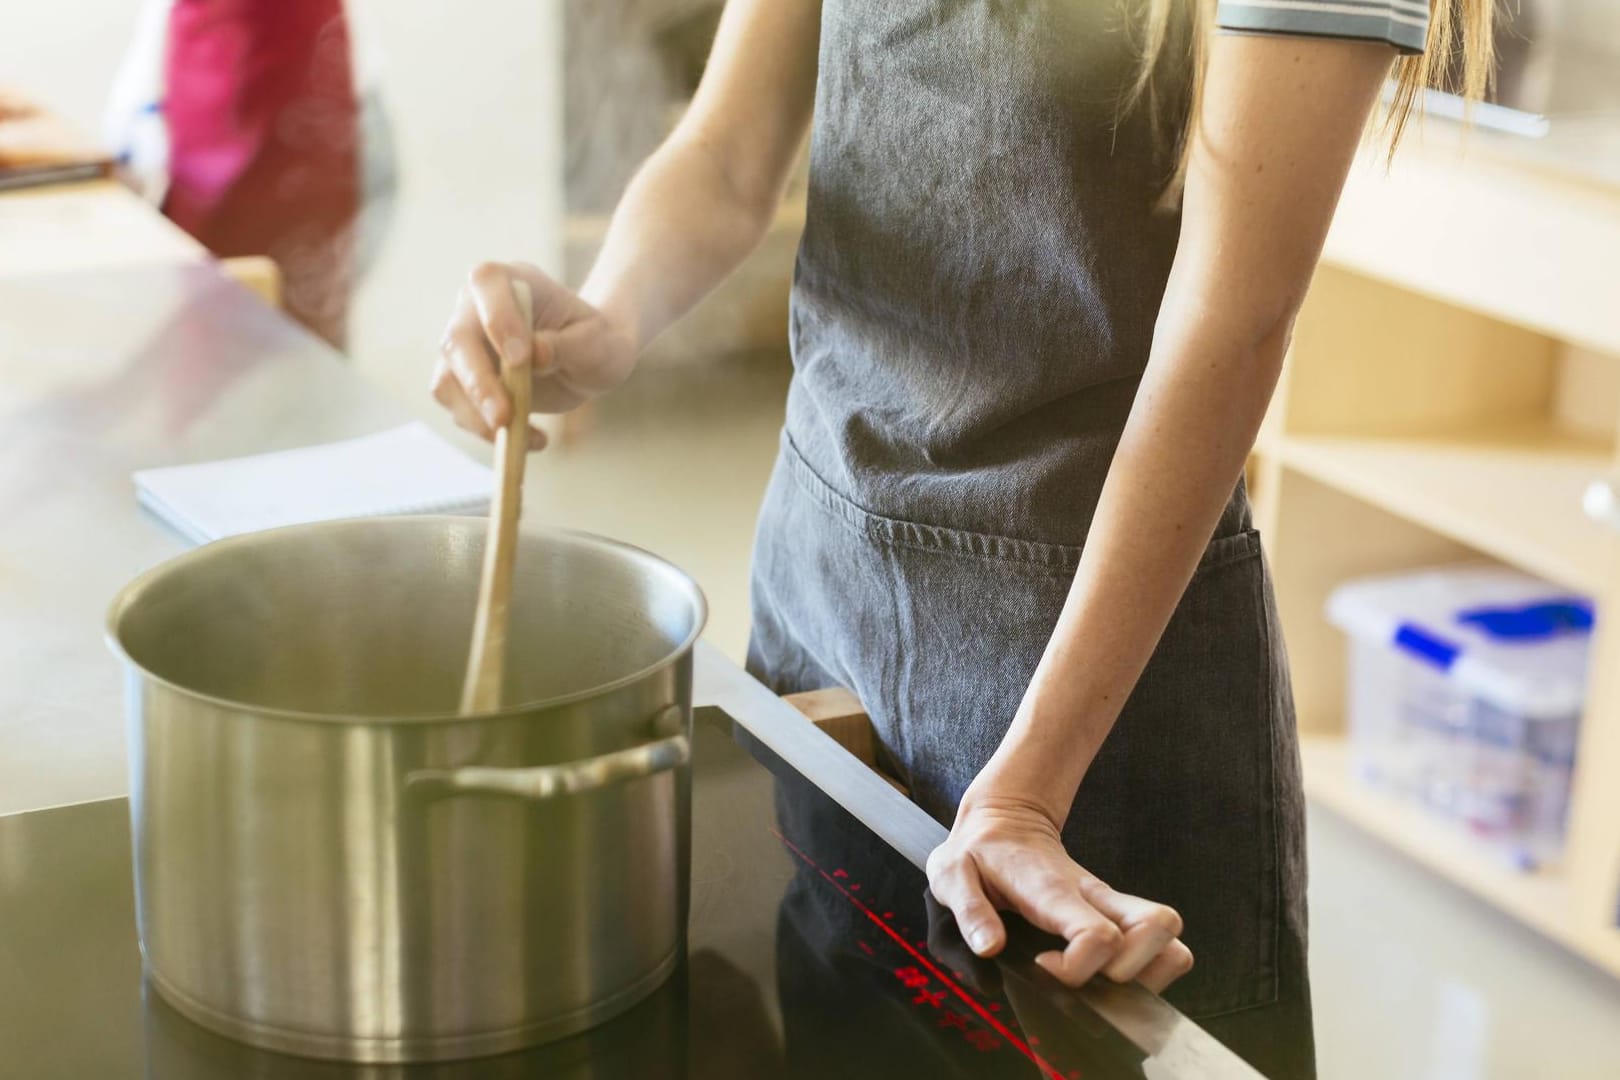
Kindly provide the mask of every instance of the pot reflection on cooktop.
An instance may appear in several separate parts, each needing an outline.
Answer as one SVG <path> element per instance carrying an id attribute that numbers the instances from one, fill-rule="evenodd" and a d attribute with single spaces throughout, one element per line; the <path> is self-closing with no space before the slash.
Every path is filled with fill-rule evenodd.
<path id="1" fill-rule="evenodd" d="M 981 962 L 965 948 L 949 916 L 927 897 L 923 874 L 720 711 L 702 708 L 694 724 L 692 894 L 687 957 L 663 988 L 622 1016 L 574 1037 L 513 1055 L 426 1065 L 358 1065 L 294 1058 L 238 1044 L 191 1024 L 138 978 L 130 897 L 126 808 L 120 799 L 0 820 L 5 835 L 24 834 L 33 850 L 97 852 L 70 868 L 59 858 L 17 881 L 0 880 L 0 917 L 17 919 L 0 952 L 0 1003 L 33 997 L 30 1010 L 0 1009 L 0 1074 L 34 1078 L 143 1077 L 147 1080 L 505 1080 L 509 1078 L 778 1078 L 1038 1077 L 1048 1079 L 1142 1077 L 1141 1054 L 1029 961 L 1043 943 L 1018 926 L 1004 961 Z M 63 952 L 105 957 L 105 964 L 63 971 Z M 23 1030 L 30 1017 L 54 1017 L 55 1031 Z M 133 1026 L 115 1021 L 124 1008 L 140 1018 Z M 88 926 L 103 939 L 82 940 Z M 122 992 L 122 1009 L 107 1006 Z M 41 987 L 56 1000 L 39 1002 Z"/>

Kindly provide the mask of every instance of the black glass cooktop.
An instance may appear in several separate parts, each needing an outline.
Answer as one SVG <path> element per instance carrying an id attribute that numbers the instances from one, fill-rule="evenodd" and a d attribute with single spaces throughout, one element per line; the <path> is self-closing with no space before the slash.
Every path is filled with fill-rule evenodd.
<path id="1" fill-rule="evenodd" d="M 967 951 L 948 916 L 927 897 L 922 873 L 718 709 L 701 709 L 695 722 L 692 899 L 687 959 L 661 990 L 630 1012 L 585 1034 L 529 1052 L 426 1066 L 354 1066 L 283 1056 L 242 1046 L 190 1024 L 144 986 L 134 931 L 126 802 L 112 800 L 0 818 L 0 1077 L 39 1080 L 259 1078 L 263 1080 L 494 1080 L 498 1078 L 778 1078 L 1038 1077 L 1053 1080 L 1144 1076 L 1141 1052 L 1026 961 L 1040 944 L 1017 931 L 1003 963 L 980 962 Z"/>

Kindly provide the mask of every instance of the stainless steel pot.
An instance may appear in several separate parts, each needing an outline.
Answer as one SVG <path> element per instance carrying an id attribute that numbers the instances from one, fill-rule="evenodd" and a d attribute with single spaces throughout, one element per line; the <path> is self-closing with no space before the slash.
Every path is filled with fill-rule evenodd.
<path id="1" fill-rule="evenodd" d="M 456 716 L 483 548 L 483 521 L 447 517 L 362 520 L 294 527 L 209 544 L 150 571 L 123 590 L 109 613 L 110 642 L 125 661 L 138 931 L 151 984 L 184 1015 L 214 1030 L 273 1050 L 370 1062 L 442 1059 L 501 1052 L 571 1034 L 623 1011 L 656 989 L 677 963 L 686 925 L 692 648 L 707 615 L 701 592 L 685 574 L 649 553 L 584 534 L 526 531 L 518 551 L 505 701 L 524 703 L 486 716 Z"/>

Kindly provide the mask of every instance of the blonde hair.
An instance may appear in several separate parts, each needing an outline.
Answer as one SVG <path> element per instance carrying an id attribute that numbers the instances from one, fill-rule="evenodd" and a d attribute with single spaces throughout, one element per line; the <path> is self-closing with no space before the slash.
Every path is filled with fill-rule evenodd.
<path id="1" fill-rule="evenodd" d="M 1178 120 L 1175 142 L 1178 163 L 1170 184 L 1170 192 L 1179 192 L 1187 164 L 1187 157 L 1202 98 L 1209 36 L 1212 32 L 1214 0 L 1132 0 L 1142 10 L 1137 22 L 1141 59 L 1136 79 L 1125 97 L 1126 110 L 1144 104 L 1161 134 L 1176 102 L 1161 84 L 1175 85 L 1175 97 L 1187 106 L 1185 117 Z M 1481 99 L 1490 85 L 1494 58 L 1494 0 L 1430 0 L 1431 16 L 1423 54 L 1399 56 L 1393 67 L 1394 90 L 1378 126 L 1392 158 L 1423 89 L 1434 88 L 1461 94 L 1469 103 Z M 1190 70 L 1190 94 L 1183 81 Z"/>

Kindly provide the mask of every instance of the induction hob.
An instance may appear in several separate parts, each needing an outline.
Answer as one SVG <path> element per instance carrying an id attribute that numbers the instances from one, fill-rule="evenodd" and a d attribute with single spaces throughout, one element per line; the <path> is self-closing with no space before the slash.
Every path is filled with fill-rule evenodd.
<path id="1" fill-rule="evenodd" d="M 1029 961 L 1045 943 L 1026 927 L 1016 927 L 1004 958 L 981 962 L 966 949 L 947 914 L 927 896 L 923 872 L 724 712 L 705 707 L 694 721 L 692 889 L 687 957 L 665 986 L 633 1010 L 584 1034 L 523 1053 L 432 1065 L 350 1065 L 284 1056 L 240 1045 L 189 1023 L 143 984 L 134 928 L 126 801 L 121 798 L 0 818 L 0 1077 L 33 1080 L 235 1080 L 504 1080 L 508 1078 L 778 1078 L 1037 1077 L 1047 1079 L 1257 1075 L 1185 1020 L 1166 1044 L 1146 1049 L 1121 1034 L 1119 1013 L 1106 1022 L 1083 992 L 1064 990 Z"/>

